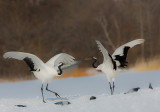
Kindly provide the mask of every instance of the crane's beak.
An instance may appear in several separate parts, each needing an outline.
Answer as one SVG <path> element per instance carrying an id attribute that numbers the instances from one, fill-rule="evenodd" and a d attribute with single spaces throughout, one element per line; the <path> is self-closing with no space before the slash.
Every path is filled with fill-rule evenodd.
<path id="1" fill-rule="evenodd" d="M 87 61 L 92 60 L 92 58 L 86 58 L 83 60 Z"/>

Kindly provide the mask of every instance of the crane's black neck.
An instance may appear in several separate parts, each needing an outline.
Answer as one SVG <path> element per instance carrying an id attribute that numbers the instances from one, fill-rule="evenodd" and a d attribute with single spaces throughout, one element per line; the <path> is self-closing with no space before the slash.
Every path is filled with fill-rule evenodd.
<path id="1" fill-rule="evenodd" d="M 63 73 L 61 68 L 63 65 L 64 64 L 58 66 L 59 71 L 58 75 L 62 75 L 62 73 Z"/>
<path id="2" fill-rule="evenodd" d="M 98 68 L 97 67 L 95 64 L 97 61 L 97 59 L 93 59 L 92 67 L 94 68 Z"/>

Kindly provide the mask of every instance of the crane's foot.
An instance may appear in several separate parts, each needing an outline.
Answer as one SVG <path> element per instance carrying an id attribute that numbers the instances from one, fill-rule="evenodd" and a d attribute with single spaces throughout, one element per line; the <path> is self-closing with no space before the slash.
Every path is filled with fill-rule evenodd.
<path id="1" fill-rule="evenodd" d="M 55 95 L 57 98 L 61 96 L 59 94 L 55 92 Z"/>
<path id="2" fill-rule="evenodd" d="M 43 103 L 47 103 L 44 101 L 43 99 Z"/>

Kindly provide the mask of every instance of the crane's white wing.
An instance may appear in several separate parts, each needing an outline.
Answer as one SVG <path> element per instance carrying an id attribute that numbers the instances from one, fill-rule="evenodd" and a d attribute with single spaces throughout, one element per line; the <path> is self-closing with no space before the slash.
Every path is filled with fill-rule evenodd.
<path id="1" fill-rule="evenodd" d="M 102 61 L 104 62 L 108 61 L 108 62 L 113 64 L 113 69 L 117 70 L 116 69 L 116 64 L 109 53 L 108 52 L 100 42 L 96 40 L 97 45 L 100 51 L 102 52 L 104 60 Z"/>
<path id="2" fill-rule="evenodd" d="M 81 63 L 81 61 L 75 61 L 70 64 L 63 65 L 61 68 L 62 70 L 66 70 L 71 72 L 72 70 L 76 68 L 79 63 Z M 57 66 L 56 69 L 58 73 L 59 71 L 58 67 Z"/>
<path id="3" fill-rule="evenodd" d="M 124 67 L 128 66 L 126 64 L 128 63 L 126 61 L 128 50 L 136 45 L 140 44 L 144 42 L 144 39 L 137 39 L 135 40 L 134 40 L 123 45 L 116 49 L 114 53 L 113 52 L 112 57 L 116 62 L 117 66 Z"/>
<path id="4" fill-rule="evenodd" d="M 41 60 L 36 56 L 32 54 L 28 53 L 20 52 L 7 52 L 2 56 L 5 58 L 11 58 L 19 60 L 24 60 L 29 67 L 30 67 L 31 71 L 36 71 L 34 70 L 40 69 L 44 67 L 44 63 L 41 61 L 43 60 Z"/>
<path id="5" fill-rule="evenodd" d="M 55 68 L 58 70 L 58 68 L 57 68 L 59 63 L 62 62 L 65 64 L 61 67 L 64 68 L 62 67 L 67 67 L 71 65 L 73 64 L 71 63 L 73 63 L 75 58 L 72 56 L 68 54 L 64 53 L 59 53 L 61 54 L 58 54 L 53 57 L 48 61 L 46 63 L 47 65 Z"/>
<path id="6" fill-rule="evenodd" d="M 67 68 L 72 69 L 74 68 L 74 67 L 80 63 L 82 62 L 80 61 L 75 61 L 70 64 L 67 64 L 61 67 L 62 70 L 69 69 Z"/>

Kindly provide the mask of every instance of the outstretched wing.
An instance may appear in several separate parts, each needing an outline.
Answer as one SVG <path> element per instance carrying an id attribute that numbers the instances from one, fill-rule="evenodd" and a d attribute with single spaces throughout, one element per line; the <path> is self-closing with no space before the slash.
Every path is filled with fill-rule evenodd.
<path id="1" fill-rule="evenodd" d="M 81 64 L 81 61 L 75 61 L 70 64 L 67 64 L 61 67 L 62 70 L 68 69 L 72 70 L 75 66 L 76 68 L 76 64 L 77 66 L 80 62 Z"/>
<path id="2" fill-rule="evenodd" d="M 102 52 L 104 60 L 102 61 L 104 62 L 108 61 L 108 62 L 113 64 L 113 69 L 117 70 L 116 69 L 116 64 L 114 60 L 113 61 L 112 57 L 104 47 L 100 42 L 96 40 L 97 45 L 100 51 Z"/>
<path id="3" fill-rule="evenodd" d="M 42 61 L 43 60 L 41 60 L 36 56 L 32 54 L 28 53 L 20 52 L 7 52 L 2 56 L 5 58 L 11 58 L 19 60 L 24 60 L 29 67 L 30 67 L 30 71 L 35 71 L 35 70 L 43 68 L 44 64 Z"/>
<path id="4" fill-rule="evenodd" d="M 126 67 L 128 62 L 126 60 L 128 52 L 128 50 L 136 45 L 140 44 L 144 42 L 144 39 L 137 39 L 135 40 L 134 40 L 123 45 L 116 49 L 114 53 L 113 52 L 112 57 L 116 62 L 117 66 L 125 68 Z"/>
<path id="5" fill-rule="evenodd" d="M 58 70 L 58 68 L 57 68 L 59 63 L 62 62 L 63 62 L 64 65 L 62 67 L 63 70 L 63 67 L 66 68 L 72 65 L 74 61 L 75 58 L 72 56 L 68 54 L 64 53 L 59 53 L 61 54 L 58 54 L 53 57 L 48 61 L 46 63 L 47 65 L 55 68 Z"/>

